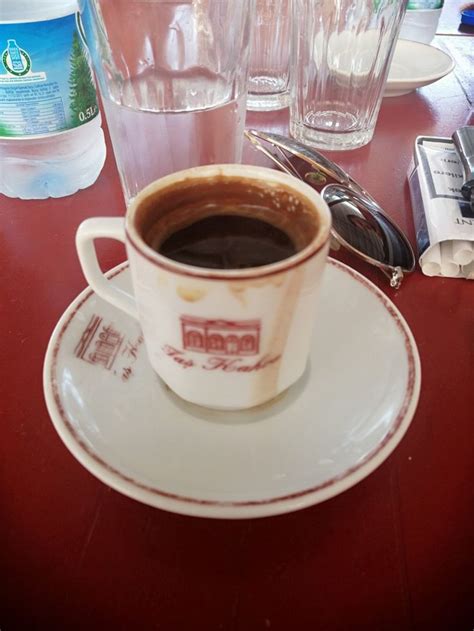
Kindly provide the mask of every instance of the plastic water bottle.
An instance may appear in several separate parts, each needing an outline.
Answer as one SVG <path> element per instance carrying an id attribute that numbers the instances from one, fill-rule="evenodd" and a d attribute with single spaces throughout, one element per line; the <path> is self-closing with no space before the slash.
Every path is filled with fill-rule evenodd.
<path id="1" fill-rule="evenodd" d="M 443 6 L 445 0 L 408 0 L 407 9 L 401 26 L 399 38 L 407 39 L 427 44 L 430 44 L 434 37 L 435 37 Z"/>
<path id="2" fill-rule="evenodd" d="M 94 184 L 105 162 L 106 148 L 89 56 L 78 17 L 77 0 L 0 0 L 0 192 L 10 197 L 37 199 L 66 196 Z"/>

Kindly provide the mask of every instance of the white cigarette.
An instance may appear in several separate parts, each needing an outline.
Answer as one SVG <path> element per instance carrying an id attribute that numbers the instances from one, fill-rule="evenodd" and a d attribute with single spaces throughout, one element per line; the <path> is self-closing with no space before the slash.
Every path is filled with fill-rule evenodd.
<path id="1" fill-rule="evenodd" d="M 425 253 L 423 257 L 422 270 L 425 275 L 430 276 L 435 276 L 440 275 L 441 271 L 441 266 L 440 249 L 439 244 L 435 244 Z"/>
<path id="2" fill-rule="evenodd" d="M 441 275 L 448 277 L 454 277 L 458 276 L 460 269 L 459 264 L 455 263 L 453 259 L 453 241 L 445 241 L 440 244 L 441 258 Z"/>
<path id="3" fill-rule="evenodd" d="M 469 265 L 473 261 L 474 255 L 472 244 L 470 241 L 459 240 L 455 240 L 452 242 L 453 254 L 453 261 L 458 264 L 462 266 Z"/>
<path id="4" fill-rule="evenodd" d="M 469 279 L 474 280 L 474 261 L 473 261 L 467 265 L 463 265 L 462 268 L 462 274 L 465 278 Z"/>

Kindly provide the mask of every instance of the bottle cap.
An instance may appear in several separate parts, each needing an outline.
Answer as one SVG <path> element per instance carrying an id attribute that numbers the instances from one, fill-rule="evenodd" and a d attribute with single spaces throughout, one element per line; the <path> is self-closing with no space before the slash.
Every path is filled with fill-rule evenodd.
<path id="1" fill-rule="evenodd" d="M 461 16 L 461 23 L 467 25 L 474 26 L 474 9 L 466 9 L 462 11 Z"/>

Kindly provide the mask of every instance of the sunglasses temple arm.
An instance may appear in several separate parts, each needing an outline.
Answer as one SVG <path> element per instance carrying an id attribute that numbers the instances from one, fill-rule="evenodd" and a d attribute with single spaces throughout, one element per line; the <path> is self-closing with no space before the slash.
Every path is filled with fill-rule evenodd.
<path id="1" fill-rule="evenodd" d="M 278 152 L 281 156 L 287 166 L 289 170 L 291 170 L 292 174 L 299 179 L 302 179 L 301 176 L 293 165 L 288 157 L 285 153 L 283 149 L 278 146 L 276 146 L 276 148 Z"/>
<path id="2" fill-rule="evenodd" d="M 295 176 L 295 172 L 288 167 L 285 163 L 278 158 L 268 150 L 253 136 L 249 134 L 245 131 L 245 135 L 255 148 L 266 156 L 283 171 L 290 175 Z M 299 175 L 296 176 L 301 179 Z"/>

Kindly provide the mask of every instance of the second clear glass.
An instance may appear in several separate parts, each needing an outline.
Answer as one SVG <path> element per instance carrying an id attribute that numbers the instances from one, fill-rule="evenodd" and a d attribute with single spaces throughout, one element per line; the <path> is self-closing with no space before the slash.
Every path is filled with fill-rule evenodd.
<path id="1" fill-rule="evenodd" d="M 290 58 L 292 29 L 291 28 L 291 0 L 256 0 L 256 12 L 252 40 L 249 70 L 247 108 L 256 111 L 267 111 L 281 109 L 289 105 L 291 76 Z"/>
<path id="2" fill-rule="evenodd" d="M 330 150 L 352 149 L 367 144 L 372 138 L 395 45 L 407 0 L 293 0 L 294 22 L 294 41 L 293 62 L 296 74 L 291 109 L 290 130 L 295 139 L 314 147 Z"/>

